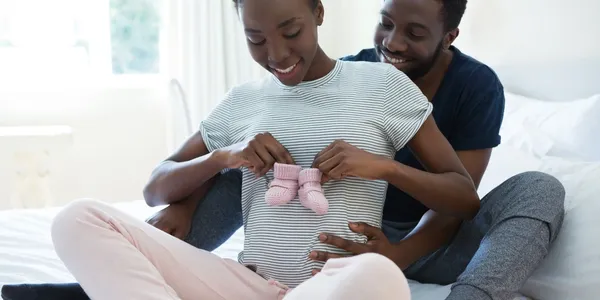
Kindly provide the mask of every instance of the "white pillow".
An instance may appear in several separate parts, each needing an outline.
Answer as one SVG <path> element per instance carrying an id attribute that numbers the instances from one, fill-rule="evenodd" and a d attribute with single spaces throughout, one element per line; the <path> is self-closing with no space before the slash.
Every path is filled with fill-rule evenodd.
<path id="1" fill-rule="evenodd" d="M 600 294 L 600 223 L 598 219 L 600 215 L 600 202 L 598 198 L 600 194 L 600 162 L 577 162 L 562 158 L 543 158 L 540 170 L 556 177 L 564 184 L 567 196 L 565 204 L 566 214 L 562 228 L 549 253 L 538 269 L 534 272 L 520 292 L 535 299 L 550 300 L 563 300 L 567 299 L 588 300 L 596 300 Z"/>
<path id="2" fill-rule="evenodd" d="M 523 150 L 518 149 L 509 144 L 503 143 L 494 150 L 487 170 L 482 180 L 479 190 L 481 197 L 510 177 L 526 171 L 540 171 L 553 175 L 564 185 L 566 192 L 565 208 L 566 212 L 565 218 L 562 228 L 547 257 L 529 279 L 521 290 L 524 295 L 540 300 L 596 300 L 600 294 L 600 198 L 600 161 L 592 162 L 555 157 L 539 157 L 529 149 Z M 520 138 L 523 143 L 528 145 L 535 144 L 527 138 L 532 137 L 543 140 L 543 136 L 523 130 L 520 134 L 512 138 Z"/>
<path id="3" fill-rule="evenodd" d="M 559 157 L 593 161 L 600 160 L 600 139 L 598 138 L 600 130 L 600 95 L 596 95 L 589 98 L 565 102 L 551 102 L 530 98 L 505 91 L 506 104 L 505 113 L 501 134 L 504 142 L 533 154 L 539 158 L 547 155 Z M 526 138 L 523 134 L 524 130 L 532 135 Z"/>

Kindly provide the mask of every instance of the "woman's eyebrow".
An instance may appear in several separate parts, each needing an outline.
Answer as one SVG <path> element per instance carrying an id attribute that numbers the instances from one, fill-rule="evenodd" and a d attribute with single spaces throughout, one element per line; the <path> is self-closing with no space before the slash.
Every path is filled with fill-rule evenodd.
<path id="1" fill-rule="evenodd" d="M 287 26 L 293 23 L 299 19 L 298 17 L 293 17 L 291 18 L 286 20 L 278 24 L 277 28 L 282 28 Z M 260 33 L 261 31 L 257 29 L 249 28 L 245 28 L 244 31 L 248 33 Z"/>

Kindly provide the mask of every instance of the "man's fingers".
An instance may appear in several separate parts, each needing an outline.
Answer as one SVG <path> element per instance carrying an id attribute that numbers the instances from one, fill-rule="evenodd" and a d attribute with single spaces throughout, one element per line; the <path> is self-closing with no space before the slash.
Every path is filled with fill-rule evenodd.
<path id="1" fill-rule="evenodd" d="M 326 262 L 327 260 L 337 258 L 345 257 L 345 256 L 337 254 L 321 251 L 311 251 L 310 255 L 309 253 L 309 258 L 313 260 Z"/>
<path id="2" fill-rule="evenodd" d="M 318 239 L 322 242 L 350 252 L 356 255 L 368 252 L 368 249 L 366 245 L 347 240 L 333 235 L 324 234 L 320 234 Z"/>
<path id="3" fill-rule="evenodd" d="M 380 240 L 385 238 L 385 236 L 381 229 L 378 228 L 370 225 L 363 222 L 350 222 L 349 225 L 349 229 L 353 231 L 354 232 L 359 233 L 365 235 L 368 239 L 369 240 Z"/>

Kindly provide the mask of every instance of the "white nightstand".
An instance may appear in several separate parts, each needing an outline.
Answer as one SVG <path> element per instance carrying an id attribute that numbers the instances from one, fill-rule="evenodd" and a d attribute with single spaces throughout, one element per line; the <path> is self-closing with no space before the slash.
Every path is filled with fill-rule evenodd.
<path id="1" fill-rule="evenodd" d="M 10 159 L 15 180 L 12 188 L 10 199 L 11 208 L 39 208 L 53 206 L 53 196 L 48 179 L 52 175 L 51 168 L 53 155 L 59 152 L 64 152 L 72 146 L 73 138 L 72 128 L 68 126 L 0 126 L 0 145 L 2 152 L 11 155 Z"/>

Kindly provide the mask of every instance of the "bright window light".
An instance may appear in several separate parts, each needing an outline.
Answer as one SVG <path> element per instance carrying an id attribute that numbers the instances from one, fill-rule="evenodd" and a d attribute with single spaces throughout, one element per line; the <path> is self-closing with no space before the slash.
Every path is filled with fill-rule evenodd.
<path id="1" fill-rule="evenodd" d="M 11 78 L 50 77 L 54 78 L 138 74 L 160 74 L 160 42 L 162 7 L 163 0 L 0 0 L 0 77 Z"/>

